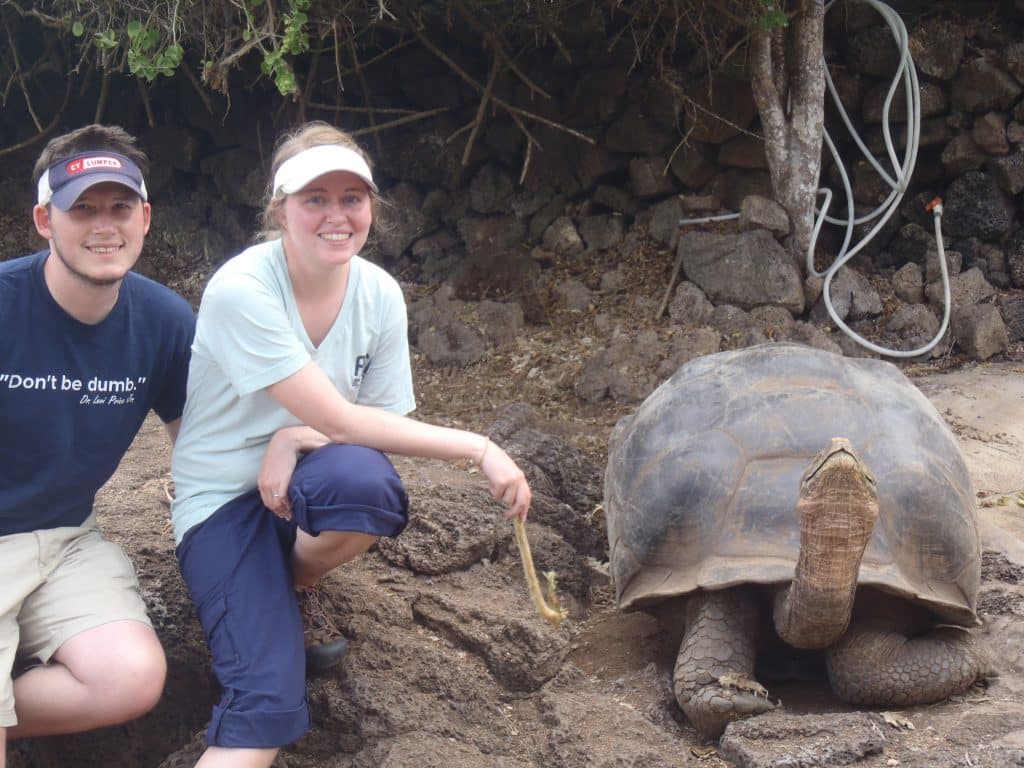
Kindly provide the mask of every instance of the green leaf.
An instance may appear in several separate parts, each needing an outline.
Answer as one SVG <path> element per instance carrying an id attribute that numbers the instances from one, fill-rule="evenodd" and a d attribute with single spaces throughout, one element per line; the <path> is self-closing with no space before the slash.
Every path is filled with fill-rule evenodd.
<path id="1" fill-rule="evenodd" d="M 74 37 L 79 38 L 83 36 L 85 29 L 83 24 L 79 21 L 75 21 L 72 26 L 72 33 Z"/>
<path id="2" fill-rule="evenodd" d="M 269 75 L 275 70 L 275 61 L 271 59 L 272 54 L 268 54 L 261 62 L 260 65 L 261 73 L 265 75 Z"/>
<path id="3" fill-rule="evenodd" d="M 127 24 L 126 30 L 128 37 L 133 40 L 140 34 L 143 28 L 142 23 L 137 20 L 133 20 Z"/>
<path id="4" fill-rule="evenodd" d="M 106 49 L 112 49 L 118 46 L 117 36 L 112 30 L 108 29 L 95 35 L 95 43 L 99 48 Z"/>
<path id="5" fill-rule="evenodd" d="M 171 64 L 172 68 L 176 68 L 182 61 L 184 52 L 184 48 L 179 44 L 174 44 L 169 46 L 165 54 L 168 60 Z"/>
<path id="6" fill-rule="evenodd" d="M 293 74 L 289 71 L 284 71 L 276 73 L 275 80 L 275 84 L 282 95 L 289 95 L 297 91 L 297 83 Z"/>
<path id="7" fill-rule="evenodd" d="M 787 28 L 789 24 L 789 18 L 785 12 L 779 6 L 777 0 L 762 0 L 762 5 L 764 8 L 764 13 L 758 18 L 758 23 L 761 28 L 768 31 L 778 28 Z"/>

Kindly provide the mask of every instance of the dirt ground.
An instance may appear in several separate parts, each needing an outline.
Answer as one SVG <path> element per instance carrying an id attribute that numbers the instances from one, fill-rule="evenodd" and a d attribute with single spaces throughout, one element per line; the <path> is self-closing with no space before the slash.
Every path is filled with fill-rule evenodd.
<path id="1" fill-rule="evenodd" d="M 1024 766 L 1024 358 L 1018 350 L 1000 362 L 966 365 L 952 361 L 907 370 L 960 437 L 976 488 L 985 553 L 979 631 L 989 646 L 998 676 L 949 702 L 886 713 L 852 709 L 835 698 L 822 678 L 769 684 L 770 695 L 783 703 L 777 711 L 727 730 L 731 746 L 701 744 L 671 697 L 671 674 L 680 635 L 645 613 L 618 613 L 604 567 L 600 485 L 608 436 L 616 420 L 636 406 L 619 404 L 585 405 L 571 393 L 572 374 L 601 341 L 591 315 L 554 314 L 546 326 L 529 326 L 522 338 L 466 370 L 442 370 L 414 357 L 420 418 L 491 432 L 517 456 L 530 457 L 537 500 L 528 529 L 538 569 L 558 572 L 560 599 L 570 618 L 558 628 L 543 623 L 531 604 L 511 530 L 477 474 L 461 465 L 395 458 L 412 497 L 412 520 L 406 533 L 331 575 L 326 582 L 340 627 L 353 642 L 341 669 L 309 682 L 313 730 L 283 753 L 275 765 L 314 768 L 445 766 L 449 768 L 503 767 L 822 766 Z M 171 667 L 164 698 L 154 712 L 134 723 L 89 734 L 18 743 L 12 749 L 11 768 L 50 768 L 54 766 L 166 768 L 192 766 L 216 692 L 202 636 L 176 567 L 169 524 L 169 445 L 161 427 L 150 419 L 96 504 L 101 524 L 131 555 Z M 613 317 L 652 313 L 664 288 L 648 279 L 628 294 L 609 298 Z M 506 405 L 528 402 L 535 411 L 528 419 Z"/>
<path id="2" fill-rule="evenodd" d="M 1024 764 L 1024 474 L 1024 377 L 1018 364 L 998 363 L 927 374 L 916 379 L 960 435 L 977 487 L 986 554 L 980 605 L 982 628 L 1001 676 L 948 703 L 901 710 L 890 715 L 858 713 L 834 699 L 823 680 L 775 685 L 770 690 L 785 706 L 764 718 L 772 738 L 757 737 L 747 756 L 727 761 L 713 745 L 700 745 L 671 700 L 670 677 L 678 639 L 646 613 L 618 614 L 597 565 L 578 559 L 552 563 L 540 511 L 531 527 L 540 566 L 559 569 L 570 620 L 558 630 L 546 627 L 532 611 L 511 537 L 475 477 L 460 467 L 398 459 L 424 521 L 443 521 L 441 507 L 477 508 L 480 513 L 446 536 L 427 536 L 411 525 L 409 545 L 401 553 L 377 551 L 331 577 L 329 585 L 343 628 L 355 641 L 339 677 L 310 683 L 315 729 L 283 755 L 281 766 L 607 766 L 730 765 L 997 766 Z M 165 698 L 154 714 L 124 728 L 22 745 L 14 758 L 24 765 L 155 766 L 201 731 L 215 694 L 199 631 L 176 570 L 168 526 L 169 450 L 161 427 L 149 421 L 97 505 L 104 528 L 132 554 L 172 668 Z M 820 739 L 851 745 L 849 753 L 820 751 Z M 501 657 L 525 646 L 524 657 L 503 665 Z M 166 765 L 191 765 L 192 748 Z M 487 543 L 484 549 L 460 548 L 461 539 Z M 606 424 L 596 423 L 594 433 L 606 433 Z"/>

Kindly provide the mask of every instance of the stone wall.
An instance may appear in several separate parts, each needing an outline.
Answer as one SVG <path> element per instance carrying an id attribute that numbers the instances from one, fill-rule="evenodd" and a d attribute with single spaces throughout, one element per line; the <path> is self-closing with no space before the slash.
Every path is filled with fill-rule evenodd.
<path id="1" fill-rule="evenodd" d="M 277 134 L 304 118 L 323 118 L 359 132 L 389 201 L 388 224 L 374 241 L 376 259 L 428 283 L 449 282 L 457 293 L 496 296 L 533 275 L 550 258 L 634 250 L 644 241 L 678 254 L 682 295 L 728 307 L 715 322 L 756 341 L 765 329 L 744 315 L 757 307 L 782 307 L 795 321 L 829 325 L 816 282 L 784 250 L 742 230 L 770 230 L 769 240 L 785 242 L 786 224 L 769 202 L 771 186 L 741 51 L 715 69 L 705 65 L 698 46 L 681 52 L 657 74 L 638 67 L 628 36 L 608 45 L 608 20 L 593 16 L 561 47 L 546 45 L 521 66 L 522 76 L 502 75 L 493 93 L 519 113 L 491 104 L 473 131 L 481 94 L 421 46 L 408 46 L 365 71 L 365 87 L 335 95 L 335 101 L 437 113 L 394 128 L 369 133 L 366 113 L 318 108 L 279 101 L 257 81 L 229 98 L 201 92 L 184 76 L 158 82 L 150 91 L 148 110 L 130 81 L 117 80 L 106 118 L 140 133 L 155 162 L 150 182 L 158 214 L 151 240 L 155 272 L 195 299 L 210 269 L 250 240 L 264 194 L 270 150 Z M 1021 3 L 899 3 L 910 34 L 910 48 L 919 72 L 922 115 L 919 158 L 900 210 L 835 280 L 830 294 L 842 320 L 887 344 L 908 348 L 927 340 L 937 329 L 943 306 L 931 219 L 923 205 L 937 196 L 944 200 L 943 229 L 952 277 L 953 333 L 937 350 L 958 349 L 981 359 L 1003 351 L 1024 337 L 1024 242 L 1018 205 L 1024 184 L 1024 51 Z M 881 110 L 899 58 L 891 33 L 869 6 L 837 4 L 828 16 L 827 57 L 837 90 L 870 150 L 885 161 Z M 849 173 L 858 214 L 875 207 L 890 191 L 856 149 L 832 108 L 827 119 Z M 31 205 L 28 186 L 21 183 L 34 150 L 1 160 L 0 209 L 17 212 Z M 680 234 L 679 219 L 744 210 L 745 217 L 702 239 Z M 487 63 L 460 49 L 459 30 L 449 30 L 449 50 L 464 69 L 486 83 Z M 0 118 L 9 144 L 31 130 L 14 107 Z M 835 166 L 827 159 L 822 181 L 837 190 L 832 212 L 846 207 Z M 842 235 L 826 226 L 819 245 L 819 260 L 837 252 Z M 897 145 L 906 139 L 899 92 L 893 102 L 891 130 Z M 83 89 L 85 104 L 74 104 L 66 117 L 70 126 L 90 121 L 88 89 Z M 679 296 L 668 308 L 673 319 L 693 310 Z M 757 262 L 766 260 L 776 283 L 763 279 Z M 715 252 L 732 254 L 730 261 L 707 257 Z"/>

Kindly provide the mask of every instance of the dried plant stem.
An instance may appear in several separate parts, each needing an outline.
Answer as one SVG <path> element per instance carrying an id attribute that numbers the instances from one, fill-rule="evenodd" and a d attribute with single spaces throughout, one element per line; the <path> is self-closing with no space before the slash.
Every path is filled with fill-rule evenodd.
<path id="1" fill-rule="evenodd" d="M 554 591 L 554 573 L 545 574 L 548 582 L 548 598 L 554 605 L 549 605 L 541 591 L 526 534 L 524 523 L 517 518 L 514 522 L 515 537 L 532 601 L 543 619 L 557 628 L 567 616 L 566 612 L 558 606 L 558 601 Z"/>

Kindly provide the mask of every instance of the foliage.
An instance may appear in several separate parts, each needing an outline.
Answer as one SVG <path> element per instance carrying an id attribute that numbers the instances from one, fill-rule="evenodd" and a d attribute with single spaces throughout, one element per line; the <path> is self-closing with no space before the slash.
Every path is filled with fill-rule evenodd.
<path id="1" fill-rule="evenodd" d="M 613 34 L 613 41 L 627 40 L 634 46 L 637 60 L 664 66 L 679 45 L 695 37 L 706 47 L 729 36 L 721 31 L 760 24 L 770 28 L 786 26 L 785 0 L 173 0 L 144 3 L 139 0 L 0 0 L 0 11 L 6 25 L 18 18 L 41 26 L 58 39 L 78 68 L 91 62 L 106 70 L 126 71 L 148 82 L 172 74 L 182 65 L 197 67 L 205 84 L 213 90 L 226 91 L 230 72 L 255 55 L 261 74 L 270 80 L 282 95 L 300 95 L 299 61 L 308 54 L 327 53 L 335 62 L 335 79 L 359 68 L 358 54 L 365 46 L 386 40 L 393 44 L 414 39 L 432 26 L 452 24 L 460 15 L 473 17 L 487 33 L 478 38 L 481 48 L 487 48 L 491 36 L 518 43 L 517 54 L 529 47 L 551 45 L 571 55 L 563 40 L 582 24 L 599 17 L 605 22 L 594 27 L 596 33 Z"/>
<path id="2" fill-rule="evenodd" d="M 180 44 L 174 43 L 162 45 L 159 31 L 154 27 L 147 27 L 137 20 L 133 20 L 126 25 L 125 32 L 129 40 L 126 56 L 128 66 L 131 73 L 145 80 L 152 81 L 159 75 L 170 76 L 182 61 L 184 50 Z"/>
<path id="3" fill-rule="evenodd" d="M 0 49 L 0 81 L 6 81 L 0 105 L 6 107 L 10 94 L 20 95 L 37 134 L 21 143 L 0 148 L 0 157 L 43 138 L 58 125 L 76 90 L 83 99 L 93 72 L 102 74 L 92 118 L 100 122 L 108 99 L 112 73 L 127 73 L 144 85 L 179 73 L 191 82 L 209 113 L 216 111 L 209 92 L 224 94 L 230 106 L 232 89 L 259 89 L 266 85 L 295 105 L 284 112 L 300 120 L 348 110 L 367 114 L 365 132 L 377 132 L 449 111 L 451 105 L 433 105 L 419 110 L 381 100 L 369 90 L 365 69 L 412 45 L 447 71 L 460 91 L 477 100 L 475 116 L 451 133 L 448 142 L 462 136 L 462 164 L 466 166 L 482 125 L 496 112 L 507 114 L 526 141 L 520 177 L 525 179 L 532 158 L 544 147 L 534 129 L 538 123 L 591 144 L 596 140 L 536 109 L 535 101 L 552 98 L 539 81 L 547 79 L 544 62 L 574 65 L 574 58 L 603 58 L 660 75 L 662 84 L 681 100 L 694 103 L 688 90 L 697 82 L 711 83 L 716 69 L 744 72 L 749 36 L 765 29 L 776 37 L 786 30 L 792 9 L 813 0 L 144 0 L 0 0 L 0 23 L 9 45 Z M 156 125 L 147 87 L 138 90 L 150 126 Z M 64 83 L 63 105 L 54 102 L 53 74 Z"/>
<path id="4" fill-rule="evenodd" d="M 758 21 L 759 26 L 763 29 L 770 30 L 787 27 L 789 22 L 788 14 L 779 6 L 778 0 L 762 0 L 763 8 L 763 12 Z"/>

